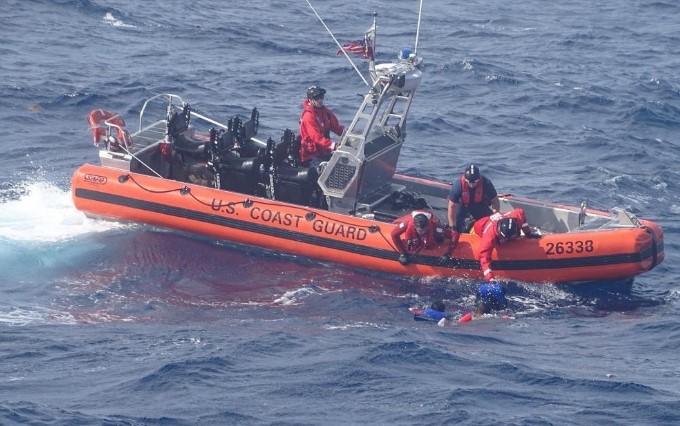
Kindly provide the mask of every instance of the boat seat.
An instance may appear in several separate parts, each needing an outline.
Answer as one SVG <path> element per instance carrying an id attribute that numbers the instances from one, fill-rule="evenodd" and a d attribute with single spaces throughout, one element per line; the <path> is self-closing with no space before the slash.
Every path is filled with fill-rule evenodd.
<path id="1" fill-rule="evenodd" d="M 283 142 L 276 144 L 274 147 L 274 164 L 277 166 L 281 165 L 287 157 L 288 149 L 288 144 L 284 142 Z"/>
<path id="2" fill-rule="evenodd" d="M 229 129 L 219 134 L 217 141 L 217 147 L 220 152 L 231 149 L 234 145 L 235 142 L 233 133 Z"/>
<path id="3" fill-rule="evenodd" d="M 311 201 L 313 193 L 317 189 L 318 173 L 316 167 L 304 168 L 294 167 L 286 163 L 277 166 L 277 172 L 279 180 L 276 190 L 276 198 L 282 201 L 304 205 L 308 205 Z"/>
<path id="4" fill-rule="evenodd" d="M 196 140 L 191 137 L 196 129 L 190 129 L 189 126 L 191 115 L 191 107 L 186 103 L 183 108 L 182 112 L 173 111 L 167 121 L 167 135 L 170 141 L 172 141 L 174 149 L 179 153 L 185 155 L 189 155 L 197 159 L 207 159 L 207 156 L 205 140 Z"/>
<path id="5" fill-rule="evenodd" d="M 258 173 L 261 160 L 260 156 L 243 158 L 234 152 L 228 151 L 221 156 L 220 179 L 220 187 L 226 190 L 248 194 L 254 194 L 257 189 L 258 183 Z"/>
<path id="6" fill-rule="evenodd" d="M 284 163 L 288 164 L 289 166 L 296 167 L 301 163 L 299 155 L 300 141 L 300 137 L 295 135 L 290 129 L 286 129 L 279 143 L 274 146 L 274 163 L 278 166 Z"/>
<path id="7" fill-rule="evenodd" d="M 265 149 L 266 145 L 263 141 L 259 141 L 255 139 L 246 139 L 240 148 L 240 152 L 241 156 L 246 157 L 252 157 L 257 156 L 261 149 Z"/>
<path id="8" fill-rule="evenodd" d="M 224 155 L 228 153 L 240 156 L 244 158 L 254 157 L 257 156 L 259 150 L 262 146 L 256 143 L 251 139 L 246 140 L 238 143 L 238 149 L 237 146 L 237 142 L 240 138 L 235 137 L 233 132 L 231 130 L 227 130 L 219 134 L 217 141 L 217 147 L 219 152 Z"/>
<path id="9" fill-rule="evenodd" d="M 257 156 L 260 148 L 265 147 L 253 138 L 256 136 L 259 125 L 259 113 L 255 107 L 251 113 L 251 117 L 248 121 L 244 122 L 236 115 L 231 117 L 228 121 L 226 131 L 222 133 L 218 140 L 218 149 L 222 152 L 225 150 L 230 150 L 233 152 L 238 152 L 240 156 L 248 158 Z"/>
<path id="10" fill-rule="evenodd" d="M 190 109 L 189 105 L 186 105 L 181 113 L 177 111 L 173 111 L 167 122 L 167 132 L 170 137 L 174 137 L 187 130 L 189 126 L 190 118 Z"/>
<path id="11" fill-rule="evenodd" d="M 198 159 L 207 159 L 206 142 L 192 139 L 187 136 L 183 134 L 178 135 L 174 136 L 174 146 L 175 150 L 181 154 L 188 155 Z"/>
<path id="12" fill-rule="evenodd" d="M 256 136 L 257 132 L 257 125 L 253 119 L 246 121 L 242 126 L 242 135 L 243 140 L 248 140 Z"/>

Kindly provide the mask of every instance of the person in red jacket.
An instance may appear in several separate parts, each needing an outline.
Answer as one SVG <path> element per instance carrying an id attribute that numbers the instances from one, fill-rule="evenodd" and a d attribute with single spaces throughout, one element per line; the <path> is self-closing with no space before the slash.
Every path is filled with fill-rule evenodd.
<path id="1" fill-rule="evenodd" d="M 509 212 L 503 214 L 499 213 L 480 219 L 474 225 L 473 232 L 481 237 L 481 241 L 479 253 L 479 261 L 484 277 L 487 281 L 496 281 L 491 266 L 492 253 L 494 248 L 511 240 L 520 237 L 522 232 L 526 238 L 540 238 L 541 235 L 533 231 L 527 223 L 524 210 L 519 207 Z"/>
<path id="2" fill-rule="evenodd" d="M 431 248 L 447 239 L 449 240 L 449 245 L 445 253 L 441 258 L 439 263 L 443 264 L 450 260 L 450 256 L 458 242 L 460 234 L 453 230 L 444 227 L 438 218 L 430 212 L 425 210 L 416 210 L 411 213 L 404 216 L 394 221 L 396 225 L 391 232 L 391 236 L 394 244 L 400 254 L 399 261 L 402 265 L 408 264 L 411 256 L 418 252 L 423 248 Z M 405 241 L 400 237 L 405 233 Z"/>
<path id="3" fill-rule="evenodd" d="M 300 120 L 300 161 L 304 164 L 308 165 L 311 160 L 317 158 L 324 160 L 329 159 L 330 155 L 336 148 L 336 143 L 330 139 L 330 131 L 339 136 L 344 132 L 344 126 L 340 125 L 338 119 L 331 110 L 324 106 L 324 99 L 326 90 L 317 86 L 312 86 L 307 91 L 307 99 L 303 101 L 303 111 Z"/>

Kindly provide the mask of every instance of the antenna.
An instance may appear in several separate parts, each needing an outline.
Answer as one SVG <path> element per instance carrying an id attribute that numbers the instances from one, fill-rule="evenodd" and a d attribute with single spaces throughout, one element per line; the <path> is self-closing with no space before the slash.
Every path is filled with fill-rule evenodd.
<path id="1" fill-rule="evenodd" d="M 369 87 L 371 86 L 364 77 L 346 52 L 328 27 L 312 5 L 309 0 L 305 0 L 306 2 L 322 24 L 325 28 L 336 44 L 350 63 L 365 84 Z"/>
<path id="2" fill-rule="evenodd" d="M 419 35 L 420 25 L 422 12 L 423 0 L 421 0 L 420 3 L 418 17 L 417 27 L 415 44 L 414 49 L 414 54 L 417 54 L 417 50 Z"/>

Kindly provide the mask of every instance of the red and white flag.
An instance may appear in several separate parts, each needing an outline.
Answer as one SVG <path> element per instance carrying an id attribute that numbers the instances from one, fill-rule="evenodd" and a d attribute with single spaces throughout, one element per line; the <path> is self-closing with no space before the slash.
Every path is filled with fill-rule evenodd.
<path id="1" fill-rule="evenodd" d="M 375 46 L 375 27 L 373 26 L 366 32 L 364 40 L 356 40 L 349 43 L 343 45 L 341 49 L 337 51 L 337 55 L 339 55 L 344 51 L 348 53 L 353 53 L 361 56 L 370 60 L 374 60 Z"/>

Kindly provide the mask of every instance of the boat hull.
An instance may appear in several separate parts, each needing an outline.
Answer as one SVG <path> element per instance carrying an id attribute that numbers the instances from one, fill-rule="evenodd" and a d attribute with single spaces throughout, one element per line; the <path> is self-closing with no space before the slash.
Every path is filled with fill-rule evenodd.
<path id="1" fill-rule="evenodd" d="M 230 241 L 380 272 L 410 276 L 440 276 L 473 279 L 482 279 L 478 256 L 479 236 L 463 234 L 449 262 L 444 265 L 438 263 L 446 247 L 421 250 L 406 267 L 398 262 L 399 254 L 393 246 L 390 235 L 393 224 L 221 190 L 104 167 L 85 164 L 75 171 L 72 182 L 72 196 L 75 207 L 89 216 L 142 223 L 207 236 L 214 239 Z M 493 269 L 497 278 L 527 282 L 547 282 L 552 283 L 627 279 L 648 271 L 663 260 L 663 234 L 659 225 L 642 220 L 643 227 L 547 235 L 539 240 L 521 238 L 498 247 L 494 252 Z"/>

